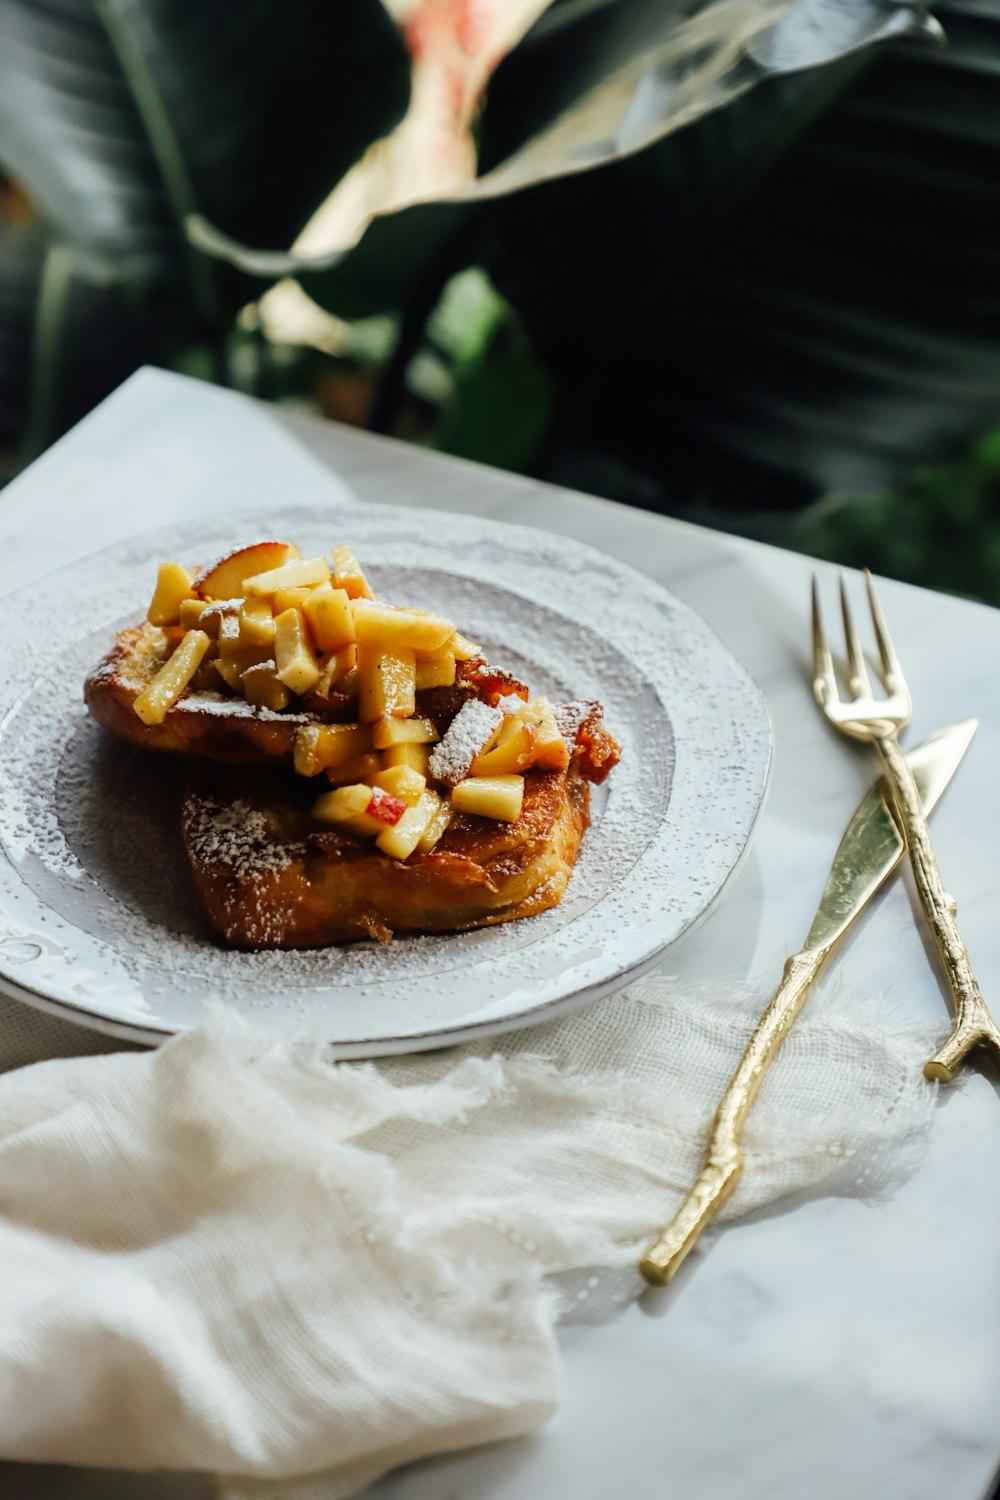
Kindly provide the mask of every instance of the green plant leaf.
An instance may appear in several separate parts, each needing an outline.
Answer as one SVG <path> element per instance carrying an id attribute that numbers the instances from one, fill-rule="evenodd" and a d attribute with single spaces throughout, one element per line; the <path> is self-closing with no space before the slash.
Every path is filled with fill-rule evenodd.
<path id="1" fill-rule="evenodd" d="M 502 219 L 506 198 L 629 158 L 768 80 L 844 57 L 903 33 L 937 33 L 921 6 L 894 0 L 852 0 L 850 5 L 817 0 L 730 0 L 692 5 L 675 0 L 556 0 L 498 69 L 490 85 L 479 127 L 483 171 L 475 180 L 437 198 L 376 216 L 357 245 L 314 256 L 258 249 L 193 216 L 187 228 L 197 246 L 260 280 L 296 275 L 319 303 L 343 316 L 364 316 L 406 303 L 429 277 L 459 269 L 462 254 L 473 257 L 483 237 Z M 452 250 L 456 235 L 465 239 L 461 249 Z"/>
<path id="2" fill-rule="evenodd" d="M 408 95 L 408 60 L 400 39 L 379 0 L 291 0 L 279 9 L 262 0 L 63 0 L 55 7 L 32 0 L 7 0 L 0 16 L 0 162 L 27 186 L 50 225 L 93 273 L 142 283 L 175 273 L 183 242 L 179 223 L 184 214 L 202 211 L 229 234 L 283 241 L 294 234 L 345 169 L 402 114 Z"/>
<path id="3" fill-rule="evenodd" d="M 536 347 L 560 380 L 562 434 L 570 443 L 599 442 L 657 476 L 667 493 L 705 482 L 708 468 L 721 502 L 774 506 L 826 488 L 862 492 L 891 482 L 915 463 L 936 461 L 991 424 L 1000 408 L 1000 254 L 992 227 L 1000 216 L 995 162 L 1000 133 L 1000 0 L 943 0 L 935 8 L 949 45 L 898 43 L 772 81 L 632 160 L 512 201 L 488 263 L 498 287 L 521 311 Z"/>
<path id="4" fill-rule="evenodd" d="M 397 30 L 378 0 L 287 0 L 280 8 L 262 0 L 6 0 L 0 8 L 0 167 L 25 185 L 43 221 L 31 241 L 9 239 L 0 260 L 0 307 L 10 308 L 30 281 L 39 296 L 24 299 L 25 309 L 48 308 L 47 317 L 12 316 L 9 344 L 20 349 L 28 382 L 6 407 L 9 425 L 16 402 L 38 436 L 80 407 L 77 390 L 92 404 L 129 372 L 137 358 L 166 357 L 180 335 L 225 342 L 233 312 L 249 296 L 246 283 L 191 248 L 182 230 L 183 216 L 201 210 L 231 234 L 283 242 L 294 236 L 339 175 L 402 115 L 409 93 L 409 59 Z M 70 335 L 86 330 L 88 342 L 81 348 Z"/>

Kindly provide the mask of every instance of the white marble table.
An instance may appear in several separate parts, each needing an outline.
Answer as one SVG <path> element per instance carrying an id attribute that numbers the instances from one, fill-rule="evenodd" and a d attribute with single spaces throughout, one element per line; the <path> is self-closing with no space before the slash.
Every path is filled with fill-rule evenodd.
<path id="1" fill-rule="evenodd" d="M 605 1327 L 573 1329 L 564 1337 L 565 1393 L 562 1411 L 536 1438 L 417 1465 L 386 1479 L 371 1494 L 379 1500 L 606 1500 L 846 1500 L 984 1500 L 1000 1459 L 1000 1102 L 993 1082 L 975 1073 L 941 1099 L 929 1154 L 888 1206 L 829 1199 L 798 1204 L 731 1228 L 691 1261 L 676 1283 Z M 807 559 L 336 427 L 260 410 L 250 462 L 256 475 L 273 473 L 277 502 L 304 501 L 323 492 L 331 468 L 363 499 L 477 512 L 578 537 L 634 563 L 698 609 L 755 676 L 769 702 L 777 746 L 772 789 L 751 854 L 702 927 L 670 952 L 666 968 L 683 976 L 777 979 L 784 957 L 801 943 L 842 826 L 872 774 L 871 762 L 830 735 L 811 705 L 805 679 Z M 224 435 L 243 398 L 148 370 L 135 378 L 0 497 L 0 587 L 10 588 L 126 535 L 197 513 L 238 508 L 245 499 L 231 470 L 206 475 L 173 436 L 178 419 Z M 1000 790 L 1000 613 L 901 585 L 880 589 L 915 694 L 917 734 L 974 713 L 983 725 L 936 818 L 935 841 L 984 990 L 1000 1009 Z M 916 923 L 913 888 L 899 880 L 859 926 L 823 984 L 890 992 L 909 1014 L 946 1024 L 944 1000 Z M 11 1497 L 199 1500 L 211 1492 L 204 1478 L 99 1475 L 0 1464 L 0 1491 Z M 147 477 L 140 493 L 123 475 L 141 452 Z"/>

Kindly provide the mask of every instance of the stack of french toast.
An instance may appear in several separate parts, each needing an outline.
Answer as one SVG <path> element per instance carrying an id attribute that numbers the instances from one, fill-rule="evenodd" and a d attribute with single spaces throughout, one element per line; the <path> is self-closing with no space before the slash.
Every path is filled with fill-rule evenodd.
<path id="1" fill-rule="evenodd" d="M 190 763 L 180 823 L 196 894 L 211 929 L 228 945 L 245 949 L 314 947 L 405 932 L 456 931 L 533 915 L 561 901 L 589 821 L 590 784 L 603 781 L 621 754 L 595 701 L 554 704 L 493 664 L 450 621 L 420 606 L 391 603 L 377 597 L 349 545 L 334 546 L 330 557 L 303 557 L 291 542 L 261 541 L 242 546 L 197 572 L 174 562 L 162 563 L 144 624 L 121 631 L 85 684 L 85 703 L 99 724 L 138 747 L 188 757 Z"/>

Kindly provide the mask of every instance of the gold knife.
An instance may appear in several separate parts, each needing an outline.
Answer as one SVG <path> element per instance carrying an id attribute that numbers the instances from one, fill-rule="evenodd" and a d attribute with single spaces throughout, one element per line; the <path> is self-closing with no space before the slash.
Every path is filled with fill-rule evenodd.
<path id="1" fill-rule="evenodd" d="M 715 1114 L 703 1170 L 668 1226 L 640 1263 L 642 1276 L 653 1285 L 669 1284 L 702 1231 L 731 1195 L 743 1171 L 741 1132 L 769 1066 L 803 1006 L 809 989 L 835 945 L 899 863 L 906 845 L 880 778 L 863 799 L 851 820 L 838 849 L 817 912 L 802 950 L 787 960 L 779 988 L 760 1018 Z M 907 754 L 926 813 L 930 812 L 951 780 L 979 724 L 971 718 L 938 731 Z"/>

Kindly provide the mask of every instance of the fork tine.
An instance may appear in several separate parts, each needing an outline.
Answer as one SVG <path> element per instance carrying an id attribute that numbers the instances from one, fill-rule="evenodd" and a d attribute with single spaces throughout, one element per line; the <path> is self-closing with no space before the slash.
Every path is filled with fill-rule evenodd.
<path id="1" fill-rule="evenodd" d="M 885 619 L 876 596 L 871 572 L 867 567 L 864 571 L 869 605 L 885 681 L 886 688 L 889 692 L 906 690 L 902 672 Z"/>
<path id="2" fill-rule="evenodd" d="M 851 692 L 856 696 L 871 697 L 872 691 L 859 639 L 854 626 L 843 575 L 839 579 L 841 605 L 848 661 L 848 679 Z"/>
<path id="3" fill-rule="evenodd" d="M 814 693 L 822 708 L 830 701 L 838 701 L 837 685 L 832 658 L 823 633 L 819 598 L 818 578 L 814 571 L 812 578 L 812 635 L 813 645 Z"/>

